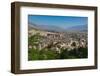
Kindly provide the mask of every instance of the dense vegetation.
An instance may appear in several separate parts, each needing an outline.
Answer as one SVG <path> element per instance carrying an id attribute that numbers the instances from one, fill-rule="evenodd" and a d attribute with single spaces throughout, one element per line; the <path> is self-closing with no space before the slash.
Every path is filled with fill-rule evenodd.
<path id="1" fill-rule="evenodd" d="M 79 48 L 75 49 L 69 51 L 67 48 L 65 49 L 62 48 L 60 53 L 59 53 L 56 51 L 49 48 L 44 48 L 40 50 L 41 49 L 37 48 L 31 47 L 32 48 L 28 48 L 28 60 L 45 60 L 60 59 L 72 59 L 83 58 L 87 58 L 88 54 L 88 51 L 87 50 L 89 49 L 80 47 Z M 28 38 L 28 45 L 35 46 L 37 46 L 39 43 L 42 37 L 38 34 L 35 35 Z M 74 43 L 73 46 L 75 45 Z"/>

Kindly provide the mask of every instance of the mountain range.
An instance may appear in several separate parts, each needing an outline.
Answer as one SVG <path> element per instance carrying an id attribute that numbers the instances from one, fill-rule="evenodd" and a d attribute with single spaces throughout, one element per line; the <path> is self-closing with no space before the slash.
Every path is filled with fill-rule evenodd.
<path id="1" fill-rule="evenodd" d="M 83 25 L 69 26 L 71 27 L 61 28 L 56 26 L 50 25 L 51 26 L 47 25 L 39 25 L 32 23 L 28 23 L 28 28 L 29 30 L 34 29 L 42 30 L 47 31 L 60 32 L 74 31 L 85 32 L 87 32 L 88 29 L 87 24 Z"/>

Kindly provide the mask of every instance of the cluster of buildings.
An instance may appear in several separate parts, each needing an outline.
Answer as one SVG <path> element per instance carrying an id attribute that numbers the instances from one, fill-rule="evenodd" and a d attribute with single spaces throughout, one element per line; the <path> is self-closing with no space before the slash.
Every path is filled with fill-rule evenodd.
<path id="1" fill-rule="evenodd" d="M 76 49 L 80 47 L 86 48 L 87 46 L 87 41 L 88 43 L 87 38 L 87 33 L 85 32 L 54 32 L 40 31 L 33 31 L 35 32 L 30 31 L 33 33 L 29 33 L 30 35 L 30 36 L 35 34 L 38 33 L 40 33 L 38 34 L 42 37 L 41 40 L 40 40 L 38 45 L 37 46 L 33 45 L 34 46 L 30 45 L 29 44 L 29 48 L 33 48 L 31 47 L 38 48 L 39 50 L 46 49 L 50 49 L 58 52 L 59 54 L 61 51 L 61 49 L 68 49 L 69 51 L 73 49 Z"/>

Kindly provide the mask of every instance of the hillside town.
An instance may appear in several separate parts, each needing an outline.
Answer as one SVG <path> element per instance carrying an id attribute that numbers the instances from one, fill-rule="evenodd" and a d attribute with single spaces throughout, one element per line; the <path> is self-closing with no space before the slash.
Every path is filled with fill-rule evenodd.
<path id="1" fill-rule="evenodd" d="M 38 47 L 39 50 L 46 49 L 48 48 L 57 52 L 57 53 L 61 53 L 62 50 L 60 49 L 68 49 L 68 51 L 75 49 L 77 49 L 81 47 L 84 48 L 86 48 L 88 43 L 87 42 L 87 33 L 85 32 L 59 32 L 45 31 L 38 30 L 32 29 L 34 30 L 30 30 L 29 33 L 28 31 L 29 37 L 37 35 L 40 37 L 38 37 L 36 42 L 33 42 L 37 45 L 33 45 L 29 44 L 28 46 L 30 50 L 32 48 L 37 49 Z"/>

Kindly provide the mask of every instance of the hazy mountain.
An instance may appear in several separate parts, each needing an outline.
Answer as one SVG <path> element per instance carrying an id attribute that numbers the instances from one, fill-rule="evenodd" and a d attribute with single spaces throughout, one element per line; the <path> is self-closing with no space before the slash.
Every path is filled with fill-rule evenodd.
<path id="1" fill-rule="evenodd" d="M 29 30 L 34 28 L 35 29 L 47 31 L 60 32 L 61 32 L 65 29 L 62 29 L 62 28 L 51 25 L 50 26 L 46 25 L 38 25 L 31 23 L 28 24 L 29 28 L 28 26 Z"/>
<path id="2" fill-rule="evenodd" d="M 88 27 L 87 29 L 87 25 L 80 25 L 82 26 L 79 25 L 75 26 L 71 27 L 73 26 L 66 28 L 61 28 L 56 26 L 50 25 L 51 26 L 45 25 L 39 25 L 31 23 L 28 23 L 28 28 L 29 30 L 34 29 L 42 30 L 47 31 L 60 32 L 74 31 L 83 31 L 81 32 L 87 31 Z"/>
<path id="3" fill-rule="evenodd" d="M 35 24 L 28 23 L 28 28 L 29 30 L 34 29 L 38 29 L 37 25 Z"/>
<path id="4" fill-rule="evenodd" d="M 88 28 L 87 23 L 86 25 L 80 25 L 74 26 L 67 28 L 67 30 L 78 31 L 83 31 L 81 32 L 86 31 L 88 30 Z"/>

